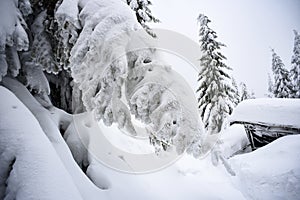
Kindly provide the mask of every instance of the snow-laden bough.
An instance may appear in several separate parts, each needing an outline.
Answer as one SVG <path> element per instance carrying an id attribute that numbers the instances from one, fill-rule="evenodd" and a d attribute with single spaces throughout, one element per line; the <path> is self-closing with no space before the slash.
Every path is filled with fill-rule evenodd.
<path id="1" fill-rule="evenodd" d="M 79 1 L 78 5 L 80 6 L 79 20 L 84 27 L 71 51 L 70 64 L 72 76 L 82 95 L 76 98 L 81 98 L 87 111 L 92 111 L 97 120 L 102 120 L 107 126 L 117 122 L 120 129 L 124 129 L 133 136 L 137 134 L 132 121 L 133 116 L 145 124 L 151 143 L 155 146 L 157 151 L 164 150 L 174 147 L 179 154 L 186 150 L 196 156 L 200 156 L 203 134 L 202 125 L 198 115 L 196 99 L 194 93 L 184 79 L 169 66 L 163 62 L 151 38 L 140 26 L 136 21 L 135 16 L 125 3 L 117 1 L 88 0 L 90 1 Z"/>

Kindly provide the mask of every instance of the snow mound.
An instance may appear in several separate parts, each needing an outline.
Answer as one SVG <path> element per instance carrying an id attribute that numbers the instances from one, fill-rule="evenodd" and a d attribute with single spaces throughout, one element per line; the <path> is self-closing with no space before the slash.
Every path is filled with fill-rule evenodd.
<path id="1" fill-rule="evenodd" d="M 273 99 L 267 98 L 261 98 L 259 99 L 251 99 L 243 101 L 237 106 L 233 113 L 230 117 L 230 122 L 240 121 L 243 122 L 260 123 L 264 123 L 272 125 L 280 125 L 287 126 L 295 128 L 300 128 L 300 99 L 287 99 L 271 98 Z"/>
<path id="2" fill-rule="evenodd" d="M 300 135 L 294 135 L 292 136 L 287 136 L 280 138 L 273 142 L 253 152 L 246 154 L 236 156 L 230 160 L 233 170 L 237 173 L 236 184 L 245 196 L 251 199 L 299 199 L 300 193 Z"/>
<path id="3" fill-rule="evenodd" d="M 10 91 L 0 85 L 0 95 L 2 98 L 0 106 L 0 193 L 0 199 L 75 199 L 82 199 L 80 194 L 69 173 L 61 161 L 55 150 L 34 116 Z"/>
<path id="4" fill-rule="evenodd" d="M 249 150 L 247 147 L 250 145 L 244 126 L 239 124 L 235 124 L 222 131 L 220 138 L 220 149 L 226 159 L 240 153 L 248 152 Z"/>

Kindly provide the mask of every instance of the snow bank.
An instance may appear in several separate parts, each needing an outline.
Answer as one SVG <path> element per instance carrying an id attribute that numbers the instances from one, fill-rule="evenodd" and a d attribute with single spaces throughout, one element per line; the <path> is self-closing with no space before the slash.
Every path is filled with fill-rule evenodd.
<path id="1" fill-rule="evenodd" d="M 84 199 L 95 199 L 103 196 L 102 190 L 96 187 L 85 175 L 74 160 L 71 153 L 60 132 L 58 128 L 62 128 L 65 124 L 55 124 L 60 120 L 55 119 L 63 114 L 54 109 L 50 111 L 41 106 L 32 96 L 26 88 L 26 87 L 19 82 L 11 78 L 5 77 L 4 76 L 2 84 L 6 87 L 13 92 L 32 113 L 35 117 L 39 123 L 44 132 L 43 134 L 47 136 L 49 141 L 51 142 L 56 152 L 59 157 L 61 162 L 67 170 L 68 176 L 72 177 L 73 184 L 75 184 L 78 190 Z M 30 120 L 28 123 L 30 127 Z M 52 114 L 56 112 L 56 114 Z"/>
<path id="2" fill-rule="evenodd" d="M 235 180 L 236 184 L 244 194 L 247 197 L 251 199 L 292 199 L 299 199 L 300 195 L 300 135 L 295 135 L 293 136 L 287 136 L 280 138 L 269 144 L 253 152 L 246 154 L 236 156 L 230 159 L 230 162 L 237 175 Z"/>
<path id="3" fill-rule="evenodd" d="M 0 111 L 0 192 L 0 198 L 11 199 L 71 199 L 82 199 L 70 175 L 58 156 L 55 150 L 40 126 L 38 122 L 29 110 L 8 90 L 0 85 L 0 94 L 1 98 Z"/>
<path id="4" fill-rule="evenodd" d="M 225 158 L 228 158 L 240 153 L 246 152 L 248 151 L 247 146 L 251 145 L 250 144 L 246 133 L 243 125 L 235 124 L 222 131 L 221 134 L 219 141 L 220 141 L 219 144 L 220 150 Z M 251 152 L 251 147 L 250 150 Z"/>
<path id="5" fill-rule="evenodd" d="M 281 125 L 288 126 L 296 128 L 300 128 L 300 99 L 290 99 L 268 98 L 262 98 L 260 99 L 253 99 L 242 101 L 236 108 L 233 113 L 230 117 L 230 122 L 239 121 L 245 122 L 260 123 L 265 123 L 275 125 Z"/>

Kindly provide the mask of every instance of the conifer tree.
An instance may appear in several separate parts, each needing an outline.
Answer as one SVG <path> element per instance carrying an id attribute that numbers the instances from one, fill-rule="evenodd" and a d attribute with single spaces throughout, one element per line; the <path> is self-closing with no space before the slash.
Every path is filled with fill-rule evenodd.
<path id="1" fill-rule="evenodd" d="M 147 33 L 153 37 L 156 37 L 156 35 L 146 23 L 151 22 L 157 23 L 160 22 L 157 18 L 154 17 L 150 9 L 149 8 L 152 4 L 150 0 L 127 0 L 127 3 L 136 14 L 136 16 L 137 20 L 146 31 Z"/>
<path id="2" fill-rule="evenodd" d="M 240 101 L 245 101 L 243 100 L 250 99 L 251 97 L 251 95 L 250 95 L 247 87 L 245 83 L 243 82 L 241 82 L 240 85 L 241 90 Z"/>
<path id="3" fill-rule="evenodd" d="M 292 93 L 292 87 L 291 82 L 289 78 L 289 74 L 287 69 L 285 69 L 285 67 L 281 59 L 276 53 L 273 48 L 272 50 L 272 69 L 274 76 L 274 80 L 273 93 L 275 97 L 280 98 L 288 98 Z"/>
<path id="4" fill-rule="evenodd" d="M 102 120 L 105 125 L 117 124 L 119 128 L 133 135 L 137 133 L 131 121 L 132 115 L 142 122 L 149 133 L 151 139 L 155 139 L 154 145 L 157 151 L 161 149 L 166 150 L 170 147 L 176 147 L 176 151 L 181 154 L 186 151 L 197 157 L 202 153 L 202 125 L 197 110 L 197 102 L 193 93 L 182 78 L 160 59 L 159 53 L 151 43 L 151 37 L 135 29 L 139 26 L 138 20 L 142 25 L 146 22 L 156 21 L 147 7 L 151 1 L 136 0 L 138 21 L 127 4 L 118 0 L 90 0 L 86 1 L 60 0 L 41 1 L 31 0 L 5 0 L 0 2 L 0 81 L 11 77 L 27 86 L 33 96 L 47 109 L 57 107 L 73 114 L 87 111 L 92 112 L 96 120 Z M 184 91 L 185 98 L 181 97 Z"/>
<path id="5" fill-rule="evenodd" d="M 198 18 L 199 28 L 200 26 L 199 34 L 200 40 L 199 40 L 201 48 L 202 55 L 200 59 L 200 64 L 202 68 L 199 74 L 198 82 L 199 86 L 197 91 L 199 96 L 198 100 L 199 104 L 199 111 L 205 127 L 209 134 L 212 134 L 220 132 L 224 121 L 229 114 L 231 113 L 234 106 L 234 88 L 232 84 L 231 75 L 230 77 L 229 72 L 232 69 L 223 62 L 227 59 L 220 51 L 221 47 L 225 46 L 225 45 L 217 41 L 217 36 L 215 31 L 208 27 L 208 24 L 210 21 L 206 15 L 200 14 Z"/>
<path id="6" fill-rule="evenodd" d="M 299 33 L 295 30 L 294 31 L 295 37 L 294 41 L 294 45 L 293 54 L 291 62 L 292 66 L 290 73 L 290 78 L 292 82 L 293 88 L 293 93 L 291 97 L 298 98 L 300 98 L 300 37 Z"/>

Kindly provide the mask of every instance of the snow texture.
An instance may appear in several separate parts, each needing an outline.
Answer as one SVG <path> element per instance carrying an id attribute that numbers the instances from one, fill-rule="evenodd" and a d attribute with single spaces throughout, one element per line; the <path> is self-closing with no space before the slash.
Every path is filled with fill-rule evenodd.
<path id="1" fill-rule="evenodd" d="M 131 113 L 148 126 L 151 138 L 154 132 L 157 145 L 164 149 L 174 144 L 179 154 L 191 147 L 188 151 L 198 156 L 201 150 L 202 125 L 196 111 L 197 104 L 189 85 L 185 84 L 182 78 L 160 60 L 149 36 L 142 29 L 138 30 L 139 26 L 130 8 L 124 3 L 117 0 L 108 1 L 91 0 L 87 1 L 79 1 L 80 10 L 79 17 L 83 28 L 71 52 L 70 67 L 74 81 L 78 86 L 82 94 L 83 103 L 87 111 L 93 111 L 97 120 L 103 120 L 104 124 L 109 126 L 116 122 L 121 130 L 122 129 L 133 135 L 137 134 L 132 124 Z M 148 102 L 152 95 L 154 99 Z M 186 94 L 184 99 L 182 94 Z"/>
<path id="2" fill-rule="evenodd" d="M 152 4 L 150 0 L 127 0 L 127 3 L 130 7 L 135 13 L 137 20 L 145 30 L 147 33 L 153 37 L 156 37 L 156 35 L 150 28 L 146 23 L 151 22 L 157 23 L 160 22 L 157 18 L 154 17 L 150 9 L 149 8 L 150 4 L 151 6 Z"/>
<path id="3" fill-rule="evenodd" d="M 54 148 L 44 133 L 35 117 L 32 114 L 10 91 L 0 85 L 0 91 L 2 99 L 0 107 L 0 133 L 1 137 L 0 144 L 0 171 L 1 175 L 0 182 L 0 198 L 9 199 L 62 199 L 82 199 L 80 194 L 71 177 L 67 169 L 62 163 Z"/>
<path id="4" fill-rule="evenodd" d="M 220 152 L 222 152 L 222 155 L 227 159 L 236 155 L 239 154 L 245 153 L 251 151 L 250 144 L 245 129 L 243 125 L 235 124 L 231 126 L 222 131 L 218 143 Z"/>
<path id="5" fill-rule="evenodd" d="M 78 38 L 78 31 L 82 28 L 78 17 L 79 13 L 79 9 L 78 2 L 80 0 L 73 1 L 75 0 L 64 0 L 59 6 L 55 12 L 55 24 L 56 22 L 58 27 L 55 33 L 55 37 L 58 42 L 57 45 L 55 54 L 58 61 L 59 70 L 65 69 L 63 70 L 65 70 L 69 69 L 69 65 L 70 53 L 72 48 L 76 42 Z"/>
<path id="6" fill-rule="evenodd" d="M 44 30 L 44 22 L 46 18 L 47 14 L 46 10 L 38 14 L 38 15 L 35 19 L 30 28 L 34 38 L 32 44 L 31 43 L 32 49 L 30 50 L 33 58 L 31 62 L 32 62 L 32 64 L 36 65 L 36 68 L 40 68 L 48 73 L 53 73 L 57 74 L 59 70 L 57 64 L 54 60 L 53 55 L 53 51 L 51 45 L 49 41 L 49 37 L 45 31 Z"/>
<path id="7" fill-rule="evenodd" d="M 184 80 L 174 71 L 170 67 L 157 65 L 155 62 L 144 64 L 146 63 L 139 64 L 138 62 L 134 67 L 129 69 L 129 74 L 127 84 L 127 98 L 130 103 L 130 107 L 136 118 L 141 120 L 146 124 L 148 124 L 147 128 L 158 151 L 162 148 L 167 149 L 169 145 L 174 145 L 178 153 L 182 153 L 185 149 L 196 157 L 199 157 L 202 152 L 202 141 L 204 134 L 202 127 L 202 124 L 195 109 L 197 105 L 193 92 Z M 133 81 L 142 74 L 143 79 L 139 81 Z M 157 143 L 157 139 L 160 141 Z"/>
<path id="8" fill-rule="evenodd" d="M 233 113 L 230 117 L 230 122 L 235 122 L 235 121 L 255 123 L 262 123 L 272 125 L 292 127 L 296 128 L 300 128 L 300 99 L 291 99 L 269 98 L 260 98 L 258 99 L 254 99 L 246 100 L 240 103 L 236 108 Z"/>
<path id="9" fill-rule="evenodd" d="M 29 40 L 27 34 L 25 30 L 27 27 L 24 18 L 32 12 L 30 5 L 29 0 L 16 0 L 14 1 L 1 1 L 0 4 L 0 65 L 0 80 L 8 73 L 8 69 L 11 67 L 13 68 L 9 70 L 13 76 L 17 76 L 19 68 L 19 59 L 17 55 L 17 51 L 28 50 L 29 46 Z M 11 47 L 6 51 L 6 46 Z M 9 59 L 7 64 L 6 57 Z"/>
<path id="10" fill-rule="evenodd" d="M 300 135 L 295 135 L 293 136 L 284 136 L 265 146 L 253 152 L 236 156 L 230 159 L 230 162 L 237 175 L 235 181 L 236 186 L 244 193 L 246 198 L 251 199 L 295 199 L 299 199 L 300 193 L 300 147 Z"/>
<path id="11" fill-rule="evenodd" d="M 129 31 L 133 30 L 136 25 L 136 23 L 127 5 L 119 1 L 95 1 L 94 0 L 78 2 L 82 7 L 79 18 L 83 25 L 83 29 L 74 47 L 71 52 L 70 66 L 75 83 L 82 92 L 82 98 L 85 108 L 89 111 L 95 110 L 95 116 L 99 119 L 103 119 L 107 125 L 119 121 L 121 127 L 126 124 L 130 128 L 130 117 L 128 110 L 124 110 L 124 106 L 120 105 L 119 109 L 114 110 L 116 113 L 112 114 L 112 103 L 118 101 L 116 98 L 120 98 L 120 94 L 121 86 L 124 81 L 122 77 L 126 72 L 127 64 L 126 65 L 125 49 L 129 39 L 127 35 Z M 117 113 L 124 119 L 117 119 Z M 134 130 L 131 131 L 134 135 Z"/>
<path id="12" fill-rule="evenodd" d="M 117 126 L 106 127 L 102 122 L 98 126 L 90 113 L 83 113 L 74 117 L 79 137 L 84 144 L 89 150 L 89 165 L 87 171 L 88 175 L 98 187 L 104 189 L 109 199 L 142 199 L 151 200 L 155 199 L 159 200 L 166 199 L 182 200 L 187 198 L 192 200 L 201 199 L 244 199 L 243 195 L 233 187 L 230 176 L 225 170 L 223 166 L 214 167 L 211 162 L 209 157 L 201 159 L 195 159 L 192 155 L 183 154 L 182 157 L 175 162 L 164 167 L 157 171 L 150 173 L 136 173 L 138 165 L 144 165 L 136 160 L 131 160 L 127 153 L 140 155 L 142 159 L 146 157 L 144 153 L 152 149 L 150 144 L 133 144 L 133 138 L 129 135 L 124 134 L 120 132 Z M 113 167 L 117 165 L 129 168 L 134 173 L 123 173 Z M 153 167 L 153 163 L 146 163 L 150 161 L 145 158 L 144 162 Z M 114 135 L 116 134 L 123 134 L 122 139 Z M 112 148 L 117 148 L 118 152 L 112 151 Z M 154 159 L 160 159 L 154 153 Z M 112 147 L 107 148 L 110 142 Z M 171 187 L 174 192 L 169 192 Z M 95 151 L 96 147 L 100 151 Z M 108 165 L 107 161 L 113 165 Z"/>
<path id="13" fill-rule="evenodd" d="M 1 193 L 12 195 L 16 194 L 23 199 L 97 199 L 101 197 L 101 199 L 165 199 L 170 198 L 175 200 L 190 199 L 245 199 L 244 194 L 250 199 L 296 199 L 299 195 L 299 145 L 299 136 L 285 136 L 268 145 L 248 154 L 239 155 L 230 159 L 230 163 L 237 176 L 232 177 L 226 172 L 223 166 L 214 167 L 209 157 L 204 158 L 199 160 L 185 154 L 176 163 L 157 172 L 138 175 L 119 172 L 104 165 L 91 155 L 83 155 L 83 151 L 79 150 L 80 156 L 88 158 L 87 174 L 95 185 L 91 184 L 80 170 L 69 158 L 58 131 L 59 123 L 62 129 L 66 129 L 71 120 L 70 116 L 54 108 L 49 111 L 37 104 L 23 85 L 5 77 L 4 83 L 10 86 L 13 91 L 24 101 L 26 107 L 7 89 L 0 87 L 0 95 L 5 97 L 0 107 L 0 132 L 1 136 L 0 145 L 1 171 L 4 175 L 0 178 Z M 90 134 L 100 135 L 104 133 L 98 132 L 92 133 L 91 129 L 95 124 L 91 123 L 91 117 L 79 119 L 86 130 L 77 132 L 69 127 L 69 136 L 65 135 L 74 148 L 90 147 Z M 240 125 L 234 125 L 221 134 L 221 139 L 228 151 L 228 155 L 232 154 L 231 147 L 227 148 L 229 143 L 238 149 L 244 145 L 245 132 Z M 149 147 L 137 146 L 132 146 L 130 140 L 126 140 L 129 135 L 122 137 L 122 148 L 138 151 L 143 147 L 147 152 Z M 105 154 L 112 162 L 120 162 L 121 153 L 116 156 Z M 113 131 L 119 131 L 115 125 L 105 137 L 109 137 Z M 76 134 L 81 134 L 80 141 Z M 170 194 L 170 187 L 175 191 Z M 81 140 L 84 134 L 86 140 Z M 97 191 L 96 186 L 102 189 Z M 7 185 L 3 184 L 8 179 Z M 75 136 L 71 140 L 70 135 Z M 99 142 L 93 145 L 99 146 Z M 77 155 L 73 154 L 76 160 Z"/>
<path id="14" fill-rule="evenodd" d="M 74 160 L 70 151 L 61 134 L 59 130 L 66 126 L 67 121 L 67 116 L 65 116 L 64 112 L 60 112 L 55 114 L 55 109 L 50 111 L 41 106 L 23 85 L 17 81 L 11 78 L 5 77 L 3 81 L 3 85 L 11 90 L 22 102 L 31 112 L 38 121 L 44 133 L 52 144 L 59 158 L 61 163 L 67 170 L 68 176 L 70 176 L 72 180 L 72 184 L 74 184 L 83 199 L 95 199 L 104 195 L 101 190 L 94 185 L 85 175 Z M 51 178 L 51 175 L 47 176 Z M 54 181 L 53 184 L 57 184 Z M 61 119 L 62 121 L 58 120 Z M 27 191 L 30 192 L 30 190 Z"/>

